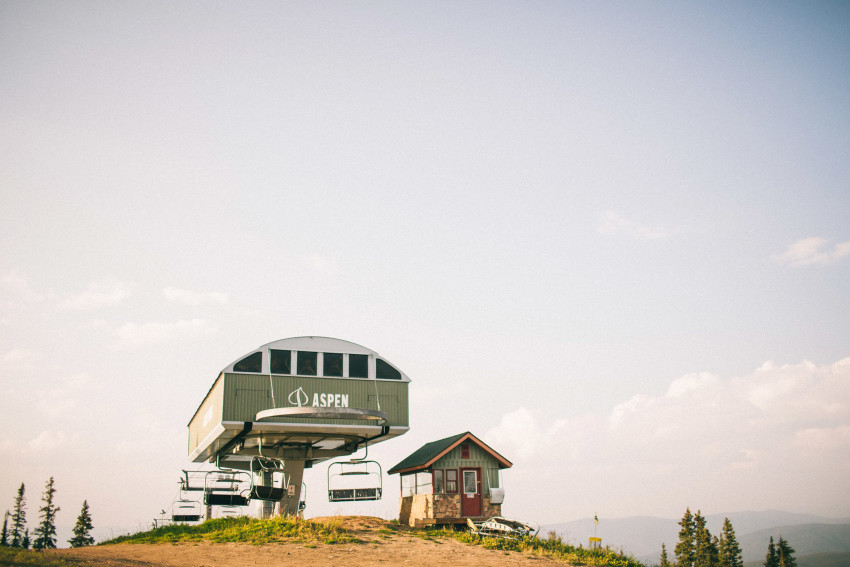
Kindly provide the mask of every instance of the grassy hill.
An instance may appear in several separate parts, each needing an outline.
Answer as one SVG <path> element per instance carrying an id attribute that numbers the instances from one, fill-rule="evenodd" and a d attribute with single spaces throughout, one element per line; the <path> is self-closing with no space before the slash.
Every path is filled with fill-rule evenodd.
<path id="1" fill-rule="evenodd" d="M 100 545 L 123 543 L 168 543 L 206 541 L 217 543 L 238 542 L 261 544 L 285 541 L 300 543 L 307 542 L 321 542 L 329 544 L 346 543 L 356 543 L 358 540 L 342 527 L 342 521 L 321 522 L 301 521 L 280 517 L 262 520 L 246 516 L 211 519 L 198 525 L 176 524 L 164 526 L 148 531 L 118 537 L 101 543 Z"/>
<path id="2" fill-rule="evenodd" d="M 441 565 L 445 564 L 514 566 L 519 564 L 582 565 L 605 567 L 643 567 L 637 560 L 610 548 L 590 549 L 567 545 L 557 537 L 504 539 L 479 536 L 468 532 L 439 529 L 412 528 L 377 518 L 354 516 L 299 520 L 278 517 L 264 520 L 242 516 L 217 519 L 195 525 L 171 525 L 116 538 L 88 548 L 53 550 L 45 552 L 0 549 L 0 565 L 41 565 L 50 567 L 124 565 L 121 561 L 132 559 L 134 565 L 171 565 L 208 564 L 202 557 L 215 556 L 216 565 L 242 566 L 249 564 L 268 564 L 269 554 L 278 559 L 286 555 L 295 564 L 324 565 L 335 563 L 341 552 L 355 565 L 379 556 L 385 565 Z M 446 558 L 448 552 L 453 554 L 451 563 Z M 411 549 L 420 553 L 411 557 Z M 222 559 L 229 552 L 230 560 Z M 176 553 L 182 554 L 175 562 Z"/>

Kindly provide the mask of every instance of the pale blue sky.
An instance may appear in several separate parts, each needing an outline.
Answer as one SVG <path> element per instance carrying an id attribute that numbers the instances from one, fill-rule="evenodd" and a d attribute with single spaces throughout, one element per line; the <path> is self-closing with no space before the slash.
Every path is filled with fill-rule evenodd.
<path id="1" fill-rule="evenodd" d="M 850 7 L 840 2 L 648 3 L 462 2 L 146 3 L 0 1 L 0 226 L 0 375 L 1 491 L 10 503 L 21 480 L 30 487 L 30 515 L 46 478 L 54 474 L 66 527 L 87 497 L 102 535 L 143 525 L 171 499 L 186 450 L 186 424 L 220 369 L 254 347 L 277 339 L 312 334 L 343 338 L 379 351 L 412 377 L 412 432 L 377 449 L 387 469 L 422 443 L 470 429 L 516 463 L 506 475 L 506 513 L 545 523 L 591 515 L 680 515 L 687 505 L 710 513 L 767 507 L 850 517 L 850 367 L 850 251 Z M 337 512 L 322 498 L 324 466 L 311 481 L 309 513 Z M 396 514 L 395 477 L 384 501 L 363 513 Z M 718 497 L 716 483 L 731 473 L 740 492 Z M 794 498 L 778 502 L 774 494 L 794 489 Z M 810 481 L 792 465 L 806 460 Z M 628 479 L 643 478 L 640 494 Z"/>

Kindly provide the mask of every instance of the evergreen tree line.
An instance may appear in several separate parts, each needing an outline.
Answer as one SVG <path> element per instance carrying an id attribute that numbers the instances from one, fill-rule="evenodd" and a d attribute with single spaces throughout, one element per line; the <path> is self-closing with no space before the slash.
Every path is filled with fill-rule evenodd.
<path id="1" fill-rule="evenodd" d="M 55 495 L 54 478 L 50 477 L 46 484 L 42 497 L 43 506 L 39 508 L 40 522 L 31 535 L 27 527 L 25 486 L 22 482 L 15 498 L 12 512 L 5 512 L 0 541 L 0 546 L 27 549 L 56 549 L 56 537 L 55 518 L 60 509 L 54 502 Z M 82 508 L 73 531 L 74 536 L 68 541 L 72 548 L 92 545 L 94 540 L 90 533 L 93 528 L 87 501 L 84 500 Z"/>
<path id="2" fill-rule="evenodd" d="M 712 536 L 706 526 L 706 520 L 699 511 L 693 515 L 688 507 L 680 523 L 679 540 L 674 549 L 675 561 L 670 561 L 665 545 L 662 543 L 660 567 L 743 567 L 742 553 L 735 535 L 734 529 L 729 519 L 725 517 L 720 536 Z M 779 542 L 775 544 L 771 536 L 764 567 L 796 567 L 796 561 L 793 556 L 794 550 L 780 535 Z"/>
<path id="3" fill-rule="evenodd" d="M 764 564 L 765 567 L 796 567 L 796 561 L 793 555 L 795 551 L 786 540 L 784 540 L 780 534 L 779 541 L 775 544 L 771 535 L 766 558 Z"/>

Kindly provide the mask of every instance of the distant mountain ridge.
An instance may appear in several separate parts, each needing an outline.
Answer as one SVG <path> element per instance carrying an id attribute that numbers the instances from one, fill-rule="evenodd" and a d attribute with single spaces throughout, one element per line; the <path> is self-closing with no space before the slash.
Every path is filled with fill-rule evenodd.
<path id="1" fill-rule="evenodd" d="M 771 535 L 776 541 L 781 536 L 788 541 L 795 550 L 795 557 L 799 558 L 808 555 L 823 553 L 850 553 L 850 523 L 844 524 L 832 524 L 814 523 L 810 524 L 779 526 L 743 535 L 738 538 L 743 551 L 743 558 L 745 562 L 750 561 L 764 560 L 769 541 Z"/>
<path id="2" fill-rule="evenodd" d="M 777 540 L 780 534 L 795 548 L 797 558 L 812 554 L 850 552 L 850 518 L 832 518 L 774 510 L 761 511 L 749 511 L 724 514 L 714 514 L 706 516 L 706 524 L 712 535 L 719 535 L 724 519 L 728 517 L 734 528 L 745 562 L 763 560 L 770 536 Z M 596 535 L 602 538 L 604 544 L 630 554 L 648 565 L 657 564 L 660 558 L 661 544 L 665 543 L 671 560 L 678 539 L 679 519 L 672 519 L 643 516 L 611 519 L 601 518 L 596 528 Z M 540 536 L 545 537 L 547 532 L 554 531 L 567 543 L 587 546 L 589 537 L 594 536 L 594 522 L 592 518 L 585 518 L 569 522 L 543 525 Z"/>

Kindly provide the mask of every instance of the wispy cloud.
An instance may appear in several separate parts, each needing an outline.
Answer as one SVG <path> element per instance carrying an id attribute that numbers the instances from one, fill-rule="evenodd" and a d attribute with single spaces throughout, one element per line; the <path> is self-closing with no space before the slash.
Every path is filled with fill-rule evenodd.
<path id="1" fill-rule="evenodd" d="M 115 331 L 121 345 L 134 347 L 150 345 L 171 340 L 189 339 L 214 334 L 218 329 L 206 319 L 195 318 L 190 320 L 181 320 L 166 323 L 154 322 L 138 324 L 134 323 L 126 323 Z"/>
<path id="2" fill-rule="evenodd" d="M 13 270 L 1 276 L 0 277 L 0 283 L 6 291 L 14 295 L 17 300 L 21 300 L 29 302 L 36 302 L 44 299 L 44 295 L 33 290 L 30 285 L 28 278 L 16 270 Z"/>
<path id="3" fill-rule="evenodd" d="M 115 305 L 120 303 L 132 293 L 132 286 L 123 282 L 109 281 L 91 282 L 85 291 L 71 295 L 61 302 L 59 307 L 65 309 L 86 311 Z"/>
<path id="4" fill-rule="evenodd" d="M 839 242 L 830 248 L 830 240 L 822 237 L 808 237 L 791 244 L 784 253 L 772 255 L 773 260 L 780 264 L 793 266 L 824 265 L 832 264 L 845 257 L 850 256 L 850 241 Z"/>
<path id="5" fill-rule="evenodd" d="M 205 304 L 215 304 L 224 305 L 228 303 L 229 299 L 228 294 L 217 292 L 200 292 L 170 287 L 163 289 L 163 294 L 168 300 L 193 306 Z"/>
<path id="6" fill-rule="evenodd" d="M 808 451 L 822 452 L 825 451 L 836 451 L 847 450 L 850 446 L 850 425 L 843 425 L 845 426 L 812 428 L 801 430 L 795 433 L 793 441 L 794 445 Z"/>
<path id="7" fill-rule="evenodd" d="M 0 367 L 8 371 L 14 372 L 29 371 L 39 367 L 43 360 L 43 354 L 40 352 L 25 348 L 16 348 L 5 352 L 0 355 Z"/>
<path id="8" fill-rule="evenodd" d="M 652 240 L 664 238 L 671 234 L 665 227 L 653 227 L 637 223 L 626 218 L 617 212 L 609 210 L 604 212 L 601 217 L 596 229 L 597 233 L 607 235 L 618 235 L 640 240 Z"/>
<path id="9" fill-rule="evenodd" d="M 77 443 L 79 439 L 75 436 L 68 436 L 62 431 L 53 431 L 45 430 L 28 442 L 28 446 L 31 451 L 41 453 L 54 451 L 68 445 Z"/>
<path id="10" fill-rule="evenodd" d="M 512 447 L 518 459 L 525 461 L 534 460 L 540 457 L 549 445 L 557 445 L 559 441 L 564 441 L 569 434 L 567 429 L 568 421 L 564 419 L 558 419 L 548 422 L 543 416 L 524 407 L 523 407 L 504 415 L 499 425 L 487 433 L 487 439 L 493 439 L 495 443 Z"/>
<path id="11" fill-rule="evenodd" d="M 63 379 L 56 387 L 38 391 L 38 409 L 45 415 L 52 418 L 70 415 L 78 406 L 78 398 L 81 392 L 89 389 L 92 381 L 86 373 L 79 373 Z"/>

